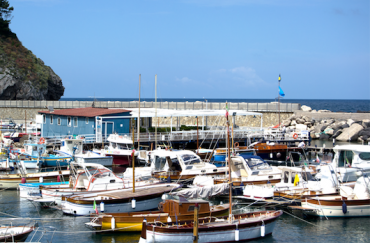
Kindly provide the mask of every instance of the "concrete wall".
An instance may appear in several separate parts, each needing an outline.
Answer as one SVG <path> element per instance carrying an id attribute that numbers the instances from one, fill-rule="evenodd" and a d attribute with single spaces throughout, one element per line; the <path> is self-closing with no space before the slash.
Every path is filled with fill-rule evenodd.
<path id="1" fill-rule="evenodd" d="M 35 108 L 0 108 L 0 118 L 4 120 L 9 117 L 11 117 L 15 120 L 20 123 L 24 123 L 25 115 L 27 116 L 27 123 L 29 123 L 32 118 L 33 122 L 38 111 L 45 109 Z M 240 126 L 259 127 L 260 125 L 260 116 L 252 117 L 254 116 L 237 116 L 236 119 L 236 125 Z M 263 113 L 263 127 L 267 127 L 277 125 L 279 120 L 279 116 L 277 112 L 260 112 Z M 224 126 L 226 121 L 225 117 L 209 117 L 204 119 L 204 124 L 210 126 Z M 180 125 L 196 125 L 196 117 L 181 117 L 179 119 Z M 159 122 L 160 126 L 170 126 L 171 123 L 170 118 L 160 118 Z M 280 112 L 280 119 L 281 121 L 291 116 L 294 112 Z M 177 125 L 177 118 L 173 118 L 172 124 L 175 128 Z M 203 118 L 199 116 L 199 126 L 203 125 Z M 153 117 L 153 124 L 157 124 L 157 122 Z M 130 124 L 124 124 L 126 130 Z"/>

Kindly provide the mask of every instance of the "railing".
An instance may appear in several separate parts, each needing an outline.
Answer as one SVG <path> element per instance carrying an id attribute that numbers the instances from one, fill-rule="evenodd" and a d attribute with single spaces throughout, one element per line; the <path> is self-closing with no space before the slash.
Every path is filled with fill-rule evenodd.
<path id="1" fill-rule="evenodd" d="M 9 108 L 35 108 L 46 109 L 51 106 L 55 109 L 78 108 L 91 107 L 93 106 L 99 108 L 138 108 L 139 102 L 137 101 L 65 101 L 52 101 L 20 100 L 0 100 L 0 107 Z M 280 108 L 277 102 L 269 103 L 235 103 L 229 102 L 228 105 L 229 109 L 234 110 L 240 110 L 268 112 L 269 111 L 293 112 L 300 109 L 301 105 L 297 103 L 280 103 Z M 186 110 L 220 110 L 225 109 L 225 103 L 196 101 L 198 102 L 157 102 L 157 108 L 165 109 Z M 140 108 L 155 108 L 155 102 L 146 102 L 144 101 L 140 103 Z"/>
<path id="2" fill-rule="evenodd" d="M 225 141 L 227 137 L 227 130 L 223 129 L 224 130 L 200 130 L 197 132 L 196 130 L 188 131 L 179 131 L 152 133 L 140 133 L 140 142 L 154 142 L 156 139 L 159 144 L 168 142 L 172 141 L 176 141 L 203 140 L 218 140 Z M 267 129 L 265 130 L 260 128 L 254 127 L 256 128 L 240 129 L 234 129 L 233 133 L 230 132 L 230 136 L 232 134 L 234 139 L 246 139 L 250 142 L 250 138 L 262 138 L 268 141 L 300 141 L 309 139 L 309 135 L 307 131 L 295 132 L 284 133 L 277 129 Z M 93 134 L 87 134 L 83 135 L 79 134 L 79 136 L 84 138 L 84 142 L 89 144 L 96 143 L 96 136 Z M 58 144 L 60 140 L 68 136 L 54 136 L 52 137 L 47 137 L 47 143 L 51 143 Z M 124 136 L 125 135 L 132 139 L 132 133 L 125 134 L 119 134 Z M 103 135 L 103 143 L 107 143 L 107 137 Z M 137 141 L 137 133 L 134 133 L 135 141 Z M 69 137 L 73 137 L 71 134 Z"/>

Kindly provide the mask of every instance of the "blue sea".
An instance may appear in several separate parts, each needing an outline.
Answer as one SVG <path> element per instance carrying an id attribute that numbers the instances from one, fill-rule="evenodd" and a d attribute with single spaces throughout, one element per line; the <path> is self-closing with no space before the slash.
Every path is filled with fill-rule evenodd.
<path id="1" fill-rule="evenodd" d="M 320 99 L 281 99 L 280 102 L 283 103 L 297 103 L 311 107 L 314 110 L 329 110 L 333 112 L 346 112 L 350 113 L 363 112 L 370 112 L 370 100 L 344 100 Z M 207 102 L 233 102 L 238 103 L 242 102 L 249 103 L 267 103 L 277 101 L 274 99 L 207 99 Z M 168 98 L 164 99 L 157 99 L 158 102 L 166 102 L 164 101 L 173 102 L 190 102 L 201 101 L 205 102 L 205 98 L 191 99 L 179 99 Z M 138 98 L 98 98 L 94 100 L 103 101 L 138 101 Z M 60 101 L 93 101 L 95 98 L 61 98 Z M 155 100 L 152 98 L 142 98 L 141 101 L 145 101 L 149 102 Z"/>

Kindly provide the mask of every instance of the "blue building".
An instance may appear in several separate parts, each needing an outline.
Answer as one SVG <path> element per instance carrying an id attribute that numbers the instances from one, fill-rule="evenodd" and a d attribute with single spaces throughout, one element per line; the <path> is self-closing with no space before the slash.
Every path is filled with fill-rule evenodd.
<path id="1" fill-rule="evenodd" d="M 97 131 L 101 131 L 101 135 L 106 138 L 112 133 L 130 133 L 130 110 L 87 107 L 87 108 L 66 109 L 51 111 L 38 111 L 39 114 L 43 115 L 42 133 L 41 137 L 49 137 L 75 135 L 81 135 L 94 137 L 97 135 Z M 101 127 L 103 129 L 96 129 Z"/>

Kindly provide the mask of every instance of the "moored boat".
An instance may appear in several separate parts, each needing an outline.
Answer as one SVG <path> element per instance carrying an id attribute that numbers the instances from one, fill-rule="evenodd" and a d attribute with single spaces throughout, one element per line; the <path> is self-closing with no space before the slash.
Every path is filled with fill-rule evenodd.
<path id="1" fill-rule="evenodd" d="M 91 222 L 85 224 L 99 230 L 126 231 L 142 231 L 142 223 L 144 219 L 149 223 L 154 223 L 155 221 L 168 222 L 180 222 L 189 221 L 194 218 L 194 209 L 196 202 L 199 206 L 199 217 L 205 217 L 209 216 L 218 217 L 226 214 L 229 208 L 229 204 L 226 204 L 211 206 L 208 201 L 200 200 L 188 200 L 180 196 L 178 200 L 170 199 L 164 201 L 159 204 L 159 211 L 129 212 L 131 213 L 114 213 L 97 215 L 95 214 L 91 215 Z"/>
<path id="2" fill-rule="evenodd" d="M 162 196 L 164 193 L 168 193 L 181 187 L 181 185 L 173 183 L 160 184 L 150 185 L 138 188 L 136 188 L 134 193 L 132 188 L 109 191 L 83 194 L 74 195 L 66 197 L 62 197 L 61 210 L 62 208 L 63 213 L 73 215 L 87 215 L 97 211 L 98 210 L 96 205 L 100 205 L 100 211 L 110 213 L 143 211 L 157 208 L 159 203 L 162 201 Z"/>
<path id="3" fill-rule="evenodd" d="M 32 226 L 1 226 L 0 229 L 0 241 L 3 242 L 23 242 L 28 236 L 33 230 L 34 232 L 34 227 Z"/>
<path id="4" fill-rule="evenodd" d="M 272 234 L 278 217 L 282 215 L 282 211 L 262 211 L 243 214 L 234 214 L 230 220 L 229 216 L 219 217 L 213 217 L 199 218 L 198 223 L 198 242 L 234 242 L 255 239 Z M 180 224 L 159 222 L 151 223 L 145 223 L 144 221 L 141 237 L 139 243 L 164 242 L 179 242 L 184 243 L 189 242 L 193 242 L 193 232 L 194 222 L 185 222 Z"/>

